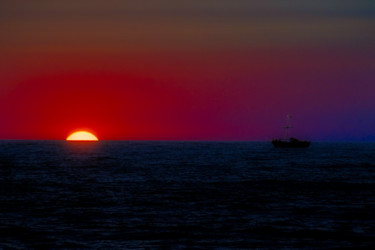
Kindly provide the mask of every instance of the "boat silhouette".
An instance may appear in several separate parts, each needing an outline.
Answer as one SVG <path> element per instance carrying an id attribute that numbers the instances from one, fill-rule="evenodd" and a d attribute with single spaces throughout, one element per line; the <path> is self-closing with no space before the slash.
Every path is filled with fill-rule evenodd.
<path id="1" fill-rule="evenodd" d="M 292 127 L 290 123 L 291 116 L 289 115 L 287 115 L 287 123 L 285 127 L 283 127 L 285 130 L 285 135 L 284 139 L 274 139 L 272 140 L 272 144 L 277 148 L 306 148 L 310 146 L 310 141 L 304 140 L 299 140 L 295 138 L 291 137 L 289 139 L 289 129 L 293 128 Z"/>

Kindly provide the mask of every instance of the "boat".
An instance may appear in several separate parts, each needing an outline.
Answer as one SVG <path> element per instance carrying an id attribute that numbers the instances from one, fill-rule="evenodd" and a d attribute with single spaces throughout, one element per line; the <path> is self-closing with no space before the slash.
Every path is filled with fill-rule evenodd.
<path id="1" fill-rule="evenodd" d="M 277 148 L 306 148 L 310 146 L 310 141 L 302 140 L 304 141 L 299 140 L 295 138 L 292 137 L 288 139 L 290 140 L 280 139 L 276 139 L 272 140 L 272 144 Z"/>
<path id="2" fill-rule="evenodd" d="M 287 125 L 284 127 L 283 127 L 285 130 L 285 138 L 283 139 L 273 139 L 272 142 L 275 148 L 306 148 L 310 146 L 311 142 L 306 140 L 299 140 L 295 138 L 291 137 L 289 139 L 289 129 L 293 128 L 292 127 L 290 124 L 291 115 L 287 115 Z"/>

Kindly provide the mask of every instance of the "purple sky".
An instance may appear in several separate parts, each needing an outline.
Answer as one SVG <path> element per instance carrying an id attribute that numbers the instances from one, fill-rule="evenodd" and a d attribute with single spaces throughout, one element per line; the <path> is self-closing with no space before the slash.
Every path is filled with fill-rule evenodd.
<path id="1" fill-rule="evenodd" d="M 63 139 L 72 131 L 83 127 L 95 132 L 100 139 L 205 140 L 269 140 L 283 135 L 282 127 L 287 113 L 293 116 L 293 136 L 314 140 L 332 141 L 375 141 L 375 1 L 329 0 L 323 1 L 279 0 L 267 1 L 227 0 L 153 1 L 99 0 L 83 1 L 0 0 L 0 139 Z"/>

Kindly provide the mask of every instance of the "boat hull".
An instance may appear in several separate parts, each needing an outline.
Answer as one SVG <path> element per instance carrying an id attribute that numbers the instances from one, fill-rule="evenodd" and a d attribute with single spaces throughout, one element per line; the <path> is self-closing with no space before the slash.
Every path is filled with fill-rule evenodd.
<path id="1" fill-rule="evenodd" d="M 277 139 L 279 140 L 272 140 L 272 144 L 277 148 L 306 148 L 310 146 L 310 141 L 301 141 L 294 139 L 288 140 L 290 141 L 281 140 Z"/>

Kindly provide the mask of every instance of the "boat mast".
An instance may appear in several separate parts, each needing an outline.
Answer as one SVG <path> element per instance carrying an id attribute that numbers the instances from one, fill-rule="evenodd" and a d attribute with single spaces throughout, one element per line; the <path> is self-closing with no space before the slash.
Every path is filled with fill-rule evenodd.
<path id="1" fill-rule="evenodd" d="M 289 129 L 291 129 L 292 128 L 291 123 L 291 115 L 288 114 L 287 117 L 287 121 L 286 126 L 282 127 L 285 129 L 285 140 L 289 139 Z"/>

